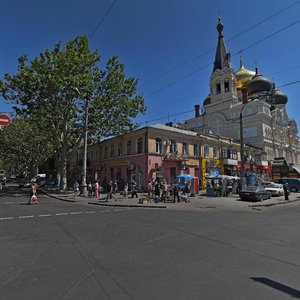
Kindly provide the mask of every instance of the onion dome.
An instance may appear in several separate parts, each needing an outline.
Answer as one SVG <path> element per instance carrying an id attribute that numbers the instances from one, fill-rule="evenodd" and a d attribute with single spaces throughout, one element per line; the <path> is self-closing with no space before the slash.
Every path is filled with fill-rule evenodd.
<path id="1" fill-rule="evenodd" d="M 205 100 L 204 99 L 203 106 L 205 106 L 211 104 L 211 97 L 209 94 Z"/>
<path id="2" fill-rule="evenodd" d="M 237 80 L 237 89 L 241 89 L 239 90 L 245 89 L 247 85 L 252 79 L 255 75 L 256 74 L 254 71 L 246 69 L 243 64 L 243 62 L 241 58 L 240 61 L 240 69 L 235 73 Z"/>
<path id="3" fill-rule="evenodd" d="M 277 105 L 281 104 L 284 105 L 288 102 L 288 98 L 287 95 L 280 91 L 281 90 L 275 89 L 274 95 L 273 104 Z"/>
<path id="4" fill-rule="evenodd" d="M 258 70 L 256 67 L 256 73 L 252 80 L 247 84 L 246 88 L 249 95 L 260 92 L 268 92 L 272 90 L 273 85 L 272 81 L 271 81 L 262 75 L 258 74 Z"/>

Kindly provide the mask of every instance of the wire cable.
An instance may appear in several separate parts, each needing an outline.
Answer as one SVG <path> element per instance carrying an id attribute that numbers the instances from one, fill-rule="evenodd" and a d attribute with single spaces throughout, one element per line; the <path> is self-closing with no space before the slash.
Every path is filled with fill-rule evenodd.
<path id="1" fill-rule="evenodd" d="M 114 0 L 110 7 L 109 8 L 106 12 L 105 14 L 97 25 L 93 32 L 91 34 L 89 38 L 91 39 L 103 23 L 105 19 L 113 7 L 117 1 L 118 0 Z"/>
<path id="2" fill-rule="evenodd" d="M 177 65 L 162 73 L 156 77 L 148 81 L 141 86 L 142 87 L 146 86 L 156 81 L 178 69 L 188 64 L 197 60 L 216 49 L 216 46 L 205 51 L 201 54 L 191 59 L 185 61 Z M 268 21 L 278 15 L 289 9 L 294 6 L 300 3 L 300 0 L 299 0 L 282 9 L 268 17 L 257 23 L 245 29 L 239 33 L 228 39 L 227 42 L 229 42 L 249 31 L 258 26 Z"/>

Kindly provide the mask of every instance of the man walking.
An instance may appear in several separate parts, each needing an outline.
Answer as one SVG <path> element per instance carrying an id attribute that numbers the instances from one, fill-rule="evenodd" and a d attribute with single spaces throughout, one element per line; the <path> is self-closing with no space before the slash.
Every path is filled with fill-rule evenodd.
<path id="1" fill-rule="evenodd" d="M 284 185 L 283 183 L 283 188 L 284 192 L 285 200 L 289 200 L 288 193 L 288 185 L 286 182 Z"/>
<path id="2" fill-rule="evenodd" d="M 172 187 L 173 197 L 173 203 L 177 202 L 176 201 L 176 197 L 177 197 L 177 201 L 180 202 L 179 194 L 180 190 L 180 186 L 179 181 L 178 181 L 174 182 L 174 183 Z"/>

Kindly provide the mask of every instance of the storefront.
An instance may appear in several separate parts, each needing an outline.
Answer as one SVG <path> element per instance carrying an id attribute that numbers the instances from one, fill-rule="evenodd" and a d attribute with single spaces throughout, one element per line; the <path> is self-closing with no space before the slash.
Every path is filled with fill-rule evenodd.
<path id="1" fill-rule="evenodd" d="M 207 186 L 207 182 L 206 178 L 208 177 L 212 177 L 220 175 L 224 175 L 224 165 L 223 161 L 219 159 L 203 158 L 202 157 L 201 165 L 202 169 L 201 176 L 201 181 L 202 187 L 204 190 Z"/>

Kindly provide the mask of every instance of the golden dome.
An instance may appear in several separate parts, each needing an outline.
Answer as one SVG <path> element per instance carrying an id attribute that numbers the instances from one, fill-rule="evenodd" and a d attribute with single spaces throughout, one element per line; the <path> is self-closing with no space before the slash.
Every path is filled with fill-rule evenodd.
<path id="1" fill-rule="evenodd" d="M 237 89 L 242 89 L 246 88 L 247 84 L 251 81 L 254 75 L 256 74 L 255 71 L 253 71 L 246 69 L 245 68 L 243 65 L 242 58 L 240 61 L 240 69 L 234 74 L 236 74 L 237 82 Z"/>

